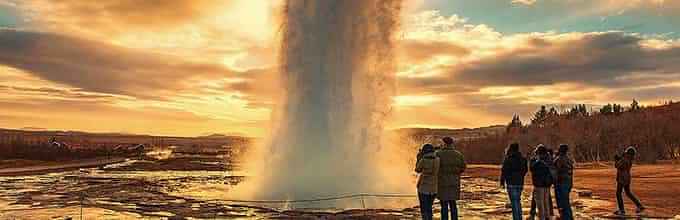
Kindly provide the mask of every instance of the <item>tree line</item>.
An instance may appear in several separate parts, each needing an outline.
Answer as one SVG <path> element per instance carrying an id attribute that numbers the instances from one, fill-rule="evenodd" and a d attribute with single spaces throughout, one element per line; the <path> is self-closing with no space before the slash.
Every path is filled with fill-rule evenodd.
<path id="1" fill-rule="evenodd" d="M 10 134 L 0 133 L 0 159 L 24 159 L 31 160 L 54 161 L 60 161 L 99 157 L 118 156 L 125 156 L 134 155 L 140 153 L 138 149 L 128 148 L 116 148 L 108 146 L 93 146 L 85 148 L 71 148 L 65 143 L 52 140 L 44 140 L 41 138 L 27 138 L 20 134 Z"/>
<path id="2" fill-rule="evenodd" d="M 553 107 L 541 106 L 533 115 L 528 124 L 524 124 L 516 114 L 507 126 L 506 133 L 477 139 L 466 140 L 461 143 L 461 149 L 472 162 L 487 163 L 497 163 L 501 161 L 503 152 L 508 143 L 515 142 L 520 143 L 524 152 L 528 152 L 538 144 L 544 144 L 555 149 L 560 144 L 567 144 L 571 146 L 574 158 L 580 162 L 593 162 L 613 160 L 614 156 L 621 153 L 627 146 L 635 146 L 639 151 L 639 160 L 644 162 L 653 163 L 659 160 L 677 160 L 680 156 L 680 104 L 670 101 L 658 106 L 642 106 L 635 100 L 630 104 L 626 106 L 618 104 L 607 104 L 596 110 L 589 110 L 583 103 L 561 111 Z"/>
<path id="3" fill-rule="evenodd" d="M 580 162 L 589 162 L 612 161 L 615 155 L 621 153 L 627 146 L 635 146 L 640 151 L 638 160 L 648 163 L 654 163 L 660 160 L 680 160 L 680 104 L 670 101 L 657 106 L 643 106 L 634 99 L 630 104 L 624 105 L 612 103 L 596 108 L 583 104 L 578 104 L 565 109 L 559 109 L 555 107 L 541 106 L 525 124 L 518 115 L 514 115 L 506 127 L 505 132 L 494 133 L 478 138 L 463 138 L 457 137 L 457 147 L 465 156 L 467 161 L 474 163 L 486 163 L 496 164 L 502 161 L 505 149 L 511 143 L 516 142 L 520 143 L 522 152 L 527 153 L 531 152 L 536 145 L 543 144 L 555 150 L 561 144 L 567 144 L 571 147 L 574 158 Z M 418 147 L 424 143 L 437 143 L 442 134 L 425 133 L 403 134 L 401 144 Z"/>

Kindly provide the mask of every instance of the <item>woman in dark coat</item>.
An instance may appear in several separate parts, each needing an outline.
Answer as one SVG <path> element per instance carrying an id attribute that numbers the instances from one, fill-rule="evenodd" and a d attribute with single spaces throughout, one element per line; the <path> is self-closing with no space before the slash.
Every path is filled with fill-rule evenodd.
<path id="1" fill-rule="evenodd" d="M 521 195 L 523 191 L 525 174 L 528 172 L 527 161 L 522 155 L 519 150 L 519 144 L 514 143 L 509 146 L 504 160 L 502 166 L 500 180 L 501 187 L 507 187 L 507 192 L 511 203 L 513 220 L 522 220 Z"/>

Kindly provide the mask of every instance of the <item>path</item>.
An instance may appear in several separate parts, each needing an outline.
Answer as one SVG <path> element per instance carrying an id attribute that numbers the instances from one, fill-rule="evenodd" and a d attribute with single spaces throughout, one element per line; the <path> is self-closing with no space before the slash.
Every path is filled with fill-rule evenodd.
<path id="1" fill-rule="evenodd" d="M 26 175 L 30 174 L 51 172 L 82 168 L 95 167 L 110 164 L 124 162 L 127 158 L 92 158 L 94 159 L 78 160 L 79 161 L 66 162 L 63 164 L 58 165 L 38 166 L 33 166 L 14 168 L 8 168 L 0 169 L 0 176 L 7 176 Z"/>

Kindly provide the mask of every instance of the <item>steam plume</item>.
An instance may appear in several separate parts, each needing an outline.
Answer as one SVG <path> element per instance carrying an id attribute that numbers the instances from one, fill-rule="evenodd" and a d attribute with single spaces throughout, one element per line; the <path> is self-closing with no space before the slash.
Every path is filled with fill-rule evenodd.
<path id="1" fill-rule="evenodd" d="M 285 92 L 274 115 L 275 125 L 269 142 L 261 153 L 260 171 L 255 173 L 254 179 L 243 183 L 256 185 L 254 190 L 256 197 L 297 199 L 350 193 L 384 191 L 390 189 L 382 188 L 389 185 L 381 155 L 385 150 L 383 134 L 384 123 L 390 114 L 392 97 L 395 90 L 394 74 L 395 70 L 394 53 L 395 33 L 398 27 L 401 0 L 287 0 L 284 5 L 281 34 L 280 67 L 281 87 Z"/>

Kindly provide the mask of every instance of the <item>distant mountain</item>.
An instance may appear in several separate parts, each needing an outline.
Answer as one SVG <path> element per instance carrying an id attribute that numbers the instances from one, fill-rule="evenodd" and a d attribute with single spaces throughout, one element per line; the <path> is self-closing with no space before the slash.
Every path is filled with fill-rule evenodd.
<path id="1" fill-rule="evenodd" d="M 45 128 L 35 127 L 22 127 L 24 128 L 20 128 L 20 130 L 31 131 L 44 131 L 49 130 Z"/>
<path id="2" fill-rule="evenodd" d="M 405 134 L 419 136 L 450 136 L 459 139 L 470 139 L 481 138 L 496 135 L 503 134 L 506 130 L 506 125 L 493 125 L 491 126 L 476 128 L 446 129 L 448 128 L 404 128 L 398 129 L 395 131 L 401 134 Z"/>
<path id="3" fill-rule="evenodd" d="M 214 134 L 209 134 L 201 136 L 197 136 L 196 138 L 222 138 L 239 137 L 246 137 L 248 136 L 243 134 L 237 133 L 231 133 L 227 134 L 213 133 Z"/>
<path id="4" fill-rule="evenodd" d="M 30 133 L 44 135 L 48 135 L 63 136 L 63 135 L 70 136 L 85 136 L 87 135 L 104 136 L 150 136 L 148 135 L 129 134 L 125 133 L 97 133 L 80 131 L 76 131 L 66 130 L 67 131 L 59 130 L 50 130 L 46 128 L 30 127 L 24 127 L 19 129 L 10 129 L 0 128 L 0 132 L 13 133 Z"/>
<path id="5" fill-rule="evenodd" d="M 79 131 L 65 130 L 67 131 L 59 130 L 50 130 L 45 128 L 31 127 L 24 127 L 19 129 L 10 129 L 0 128 L 0 132 L 5 133 L 26 133 L 35 134 L 43 136 L 87 136 L 110 137 L 141 137 L 148 138 L 152 137 L 167 138 L 182 138 L 180 139 L 194 138 L 199 139 L 204 138 L 221 139 L 239 137 L 248 138 L 248 136 L 243 134 L 235 133 L 224 134 L 216 133 L 210 133 L 205 135 L 193 137 L 182 137 L 155 135 L 142 134 L 138 134 L 119 132 L 109 132 L 103 133 L 89 132 Z"/>

